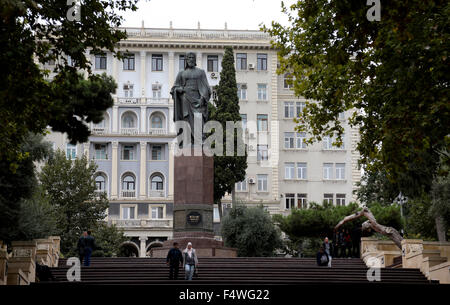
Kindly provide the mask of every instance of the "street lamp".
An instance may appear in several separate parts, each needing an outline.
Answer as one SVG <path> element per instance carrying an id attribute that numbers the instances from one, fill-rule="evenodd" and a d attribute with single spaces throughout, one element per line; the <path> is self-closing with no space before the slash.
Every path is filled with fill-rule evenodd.
<path id="1" fill-rule="evenodd" d="M 399 195 L 394 199 L 394 203 L 400 205 L 401 211 L 401 217 L 403 220 L 403 206 L 408 200 L 408 198 L 403 195 L 401 191 L 400 191 Z M 402 228 L 402 234 L 404 233 Z"/>

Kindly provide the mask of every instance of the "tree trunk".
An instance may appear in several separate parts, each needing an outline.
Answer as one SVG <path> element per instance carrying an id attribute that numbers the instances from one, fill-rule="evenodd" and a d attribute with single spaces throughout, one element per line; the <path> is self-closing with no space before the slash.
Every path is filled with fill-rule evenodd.
<path id="1" fill-rule="evenodd" d="M 391 227 L 387 227 L 382 225 L 378 223 L 373 215 L 370 210 L 366 207 L 364 207 L 363 210 L 359 211 L 354 214 L 344 217 L 335 227 L 336 230 L 342 225 L 347 222 L 364 216 L 369 219 L 362 224 L 362 230 L 371 229 L 389 238 L 402 250 L 401 242 L 403 238 L 400 234 L 395 228 Z"/>
<path id="2" fill-rule="evenodd" d="M 439 242 L 446 242 L 446 230 L 444 220 L 440 215 L 435 217 L 435 221 L 437 234 Z"/>

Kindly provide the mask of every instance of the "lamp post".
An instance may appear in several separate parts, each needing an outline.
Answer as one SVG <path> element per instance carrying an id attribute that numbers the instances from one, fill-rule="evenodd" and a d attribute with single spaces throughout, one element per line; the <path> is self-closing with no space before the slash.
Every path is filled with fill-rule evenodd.
<path id="1" fill-rule="evenodd" d="M 400 205 L 401 218 L 403 219 L 403 204 L 407 202 L 408 198 L 403 195 L 401 191 L 400 191 L 399 195 L 394 199 L 394 202 L 399 205 Z M 402 234 L 404 233 L 403 229 L 401 230 Z"/>

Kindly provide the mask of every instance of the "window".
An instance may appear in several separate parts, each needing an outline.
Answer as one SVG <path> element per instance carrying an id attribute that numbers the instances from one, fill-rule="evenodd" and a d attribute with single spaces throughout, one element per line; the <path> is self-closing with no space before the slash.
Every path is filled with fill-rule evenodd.
<path id="1" fill-rule="evenodd" d="M 330 180 L 328 179 L 332 179 L 332 175 L 333 163 L 324 163 L 323 166 L 323 179 Z"/>
<path id="2" fill-rule="evenodd" d="M 95 55 L 95 69 L 101 69 L 103 70 L 107 68 L 107 59 L 106 54 L 101 54 L 103 55 Z"/>
<path id="3" fill-rule="evenodd" d="M 307 207 L 307 194 L 297 194 L 297 207 L 300 208 L 306 209 Z"/>
<path id="4" fill-rule="evenodd" d="M 268 178 L 266 174 L 259 174 L 261 175 L 257 175 L 258 191 L 267 191 L 268 187 L 267 182 L 268 184 Z"/>
<path id="5" fill-rule="evenodd" d="M 105 191 L 105 180 L 106 180 L 104 176 L 102 175 L 97 175 L 95 179 L 96 191 L 103 192 Z"/>
<path id="6" fill-rule="evenodd" d="M 285 148 L 288 149 L 293 149 L 294 147 L 294 133 L 292 132 L 285 132 L 284 135 Z"/>
<path id="7" fill-rule="evenodd" d="M 301 149 L 306 149 L 306 141 L 305 143 L 306 137 L 306 133 L 304 132 L 299 132 L 301 133 L 296 133 L 296 148 Z"/>
<path id="8" fill-rule="evenodd" d="M 105 144 L 96 144 L 94 145 L 95 153 L 95 159 L 100 160 L 107 160 L 107 145 Z"/>
<path id="9" fill-rule="evenodd" d="M 291 162 L 287 162 L 289 163 L 285 163 L 285 179 L 295 179 L 295 163 Z"/>
<path id="10" fill-rule="evenodd" d="M 241 115 L 242 127 L 243 131 L 245 131 L 247 127 L 247 114 L 239 114 Z"/>
<path id="11" fill-rule="evenodd" d="M 298 117 L 302 116 L 303 110 L 306 106 L 306 103 L 304 102 L 296 102 L 296 117 Z"/>
<path id="12" fill-rule="evenodd" d="M 186 63 L 185 55 L 179 55 L 179 71 L 183 71 L 185 68 L 185 61 Z"/>
<path id="13" fill-rule="evenodd" d="M 257 131 L 268 131 L 268 115 L 266 114 L 258 114 L 257 117 Z"/>
<path id="14" fill-rule="evenodd" d="M 324 194 L 324 203 L 328 203 L 332 205 L 333 203 L 333 194 Z"/>
<path id="15" fill-rule="evenodd" d="M 285 194 L 285 197 L 286 209 L 291 209 L 295 208 L 295 194 Z"/>
<path id="16" fill-rule="evenodd" d="M 207 71 L 210 72 L 218 72 L 218 56 L 216 55 L 208 55 L 207 58 Z"/>
<path id="17" fill-rule="evenodd" d="M 70 55 L 67 55 L 67 65 L 73 67 L 74 67 L 75 63 L 75 59 L 74 61 Z"/>
<path id="18" fill-rule="evenodd" d="M 345 179 L 345 163 L 336 163 L 336 179 L 340 179 L 341 180 Z"/>
<path id="19" fill-rule="evenodd" d="M 247 70 L 247 54 L 245 53 L 237 53 L 236 56 L 236 70 Z"/>
<path id="20" fill-rule="evenodd" d="M 301 163 L 297 163 L 297 175 L 298 179 L 307 179 L 307 163 L 303 162 L 299 162 Z"/>
<path id="21" fill-rule="evenodd" d="M 161 97 L 161 90 L 162 86 L 159 82 L 155 82 L 157 83 L 152 84 L 152 87 L 153 99 L 160 99 Z"/>
<path id="22" fill-rule="evenodd" d="M 136 121 L 135 117 L 133 113 L 126 113 L 123 115 L 122 122 L 122 128 L 136 128 Z"/>
<path id="23" fill-rule="evenodd" d="M 161 54 L 152 54 L 152 71 L 163 71 L 163 55 Z"/>
<path id="24" fill-rule="evenodd" d="M 323 141 L 323 149 L 329 150 L 332 149 L 332 140 L 330 136 L 324 136 Z"/>
<path id="25" fill-rule="evenodd" d="M 267 84 L 258 84 L 257 87 L 257 96 L 258 100 L 267 100 Z"/>
<path id="26" fill-rule="evenodd" d="M 285 118 L 293 118 L 294 116 L 294 102 L 284 102 L 284 108 Z"/>
<path id="27" fill-rule="evenodd" d="M 235 190 L 238 191 L 247 191 L 247 179 L 242 180 L 244 181 L 239 182 L 238 181 L 235 185 Z"/>
<path id="28" fill-rule="evenodd" d="M 133 97 L 133 95 L 134 85 L 132 84 L 124 84 L 123 88 L 124 96 L 127 97 Z"/>
<path id="29" fill-rule="evenodd" d="M 238 92 L 239 101 L 240 100 L 247 100 L 247 84 L 237 84 Z"/>
<path id="30" fill-rule="evenodd" d="M 134 70 L 135 68 L 135 55 L 133 54 L 126 54 L 123 59 L 123 70 Z"/>
<path id="31" fill-rule="evenodd" d="M 77 153 L 77 149 L 76 145 L 75 145 L 68 143 L 66 145 L 66 158 L 70 160 L 76 159 Z"/>
<path id="32" fill-rule="evenodd" d="M 260 161 L 267 161 L 268 159 L 268 145 L 257 145 L 257 160 Z"/>
<path id="33" fill-rule="evenodd" d="M 152 115 L 151 118 L 151 128 L 163 128 L 163 124 L 162 119 L 160 115 Z"/>
<path id="34" fill-rule="evenodd" d="M 151 182 L 151 190 L 159 190 L 159 191 L 164 189 L 163 182 L 163 177 L 157 174 L 153 176 L 152 175 Z"/>
<path id="35" fill-rule="evenodd" d="M 131 175 L 127 174 L 129 175 L 125 175 L 122 182 L 122 190 L 127 191 L 134 191 L 135 189 L 135 178 Z"/>
<path id="36" fill-rule="evenodd" d="M 336 194 L 336 205 L 339 206 L 345 206 L 345 200 L 346 194 Z"/>
<path id="37" fill-rule="evenodd" d="M 135 219 L 135 207 L 123 207 L 122 210 L 122 215 L 123 219 Z"/>
<path id="38" fill-rule="evenodd" d="M 284 88 L 287 89 L 291 89 L 293 86 L 292 81 L 293 79 L 291 74 L 289 73 L 285 73 L 284 76 Z"/>
<path id="39" fill-rule="evenodd" d="M 122 160 L 135 160 L 134 151 L 134 145 L 124 145 L 123 148 Z"/>
<path id="40" fill-rule="evenodd" d="M 340 112 L 338 115 L 338 119 L 340 120 L 344 120 L 345 118 L 345 112 Z"/>
<path id="41" fill-rule="evenodd" d="M 160 145 L 152 145 L 151 152 L 151 160 L 162 160 L 162 146 Z"/>
<path id="42" fill-rule="evenodd" d="M 220 220 L 219 210 L 217 206 L 216 205 L 213 209 L 213 221 L 215 222 L 219 222 Z"/>
<path id="43" fill-rule="evenodd" d="M 154 219 L 163 219 L 163 214 L 164 208 L 162 207 L 153 207 L 151 208 L 152 214 L 151 218 Z"/>
<path id="44" fill-rule="evenodd" d="M 267 54 L 257 54 L 257 69 L 260 70 L 267 70 Z"/>

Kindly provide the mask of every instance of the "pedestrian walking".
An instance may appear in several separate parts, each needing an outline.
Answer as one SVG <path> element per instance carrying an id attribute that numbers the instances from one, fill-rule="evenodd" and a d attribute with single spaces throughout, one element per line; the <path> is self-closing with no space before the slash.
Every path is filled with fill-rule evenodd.
<path id="1" fill-rule="evenodd" d="M 170 280 L 174 279 L 177 280 L 178 278 L 179 271 L 179 267 L 183 265 L 183 256 L 181 251 L 179 250 L 177 241 L 173 243 L 173 248 L 169 250 L 166 260 L 166 264 L 170 267 L 169 272 L 169 278 Z"/>
<path id="2" fill-rule="evenodd" d="M 188 280 L 192 280 L 193 275 L 195 270 L 198 266 L 198 259 L 195 250 L 192 246 L 192 242 L 188 242 L 186 249 L 183 252 L 183 259 L 185 267 L 185 279 Z"/>

